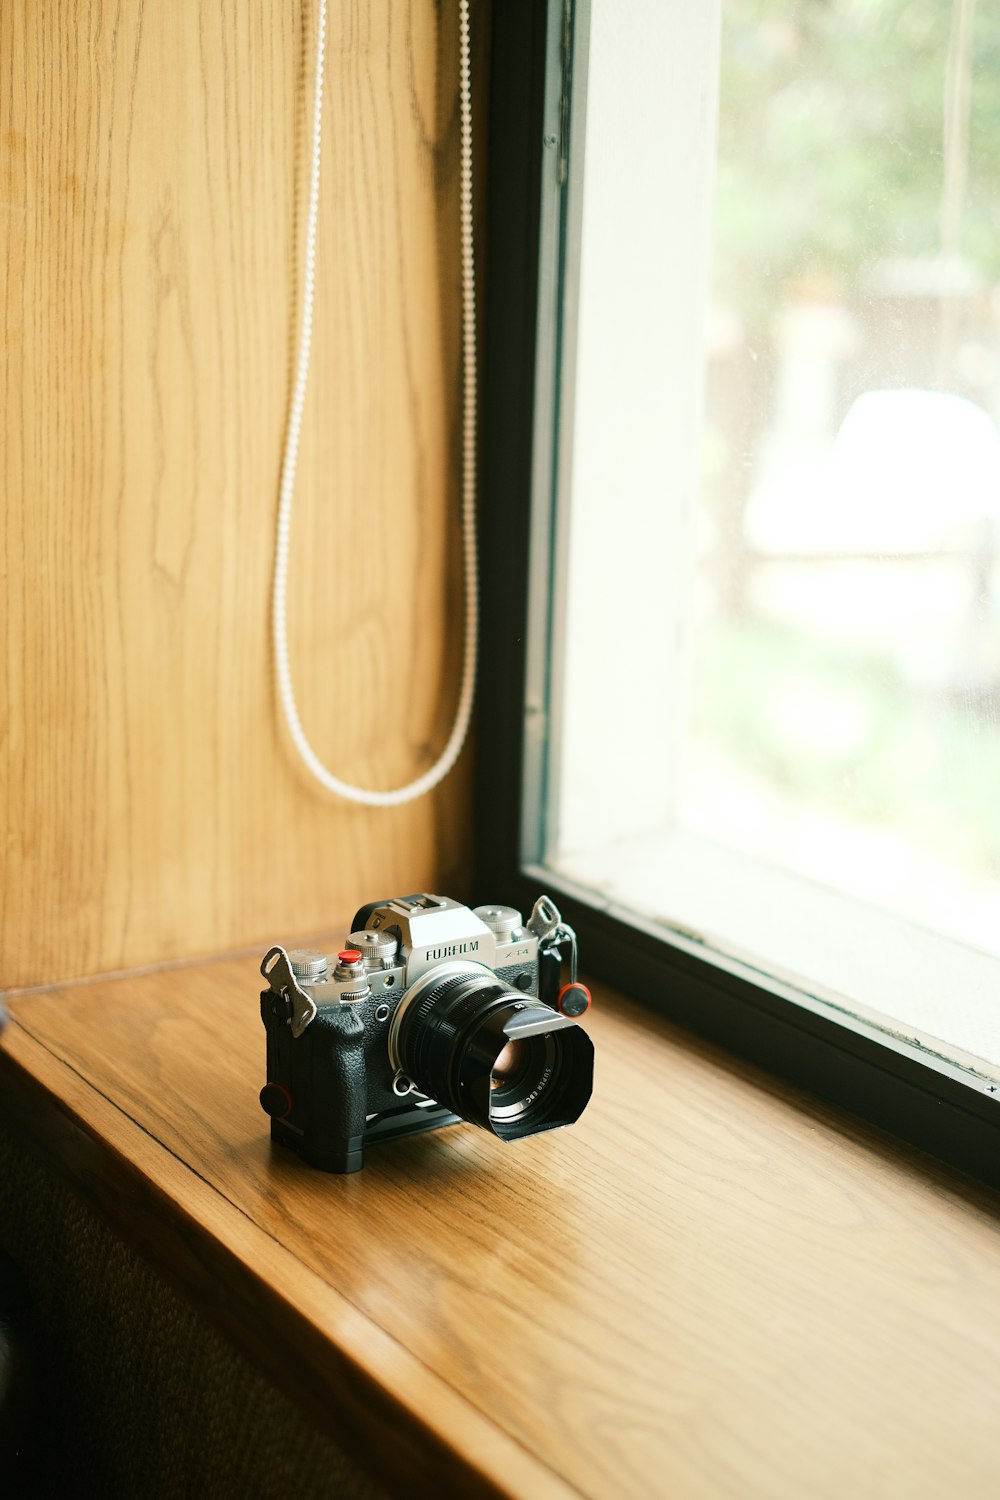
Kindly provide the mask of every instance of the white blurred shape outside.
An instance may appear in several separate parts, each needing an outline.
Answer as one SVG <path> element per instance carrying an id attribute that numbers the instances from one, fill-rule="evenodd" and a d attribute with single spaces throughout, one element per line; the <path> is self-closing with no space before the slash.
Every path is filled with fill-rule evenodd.
<path id="1" fill-rule="evenodd" d="M 758 484 L 747 509 L 746 534 L 750 544 L 763 552 L 894 554 L 969 549 L 975 525 L 1000 522 L 1000 435 L 990 414 L 963 396 L 918 389 L 867 391 L 855 399 L 830 448 L 786 460 Z M 791 428 L 792 441 L 800 439 L 801 425 Z"/>

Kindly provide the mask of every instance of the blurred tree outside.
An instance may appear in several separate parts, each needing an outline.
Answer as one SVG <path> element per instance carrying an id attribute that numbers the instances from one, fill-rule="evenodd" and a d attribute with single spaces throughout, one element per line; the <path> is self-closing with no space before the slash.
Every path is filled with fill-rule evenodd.
<path id="1" fill-rule="evenodd" d="M 796 288 L 852 298 L 865 272 L 887 256 L 934 256 L 942 253 L 941 216 L 944 175 L 944 100 L 955 6 L 934 0 L 725 0 L 715 235 L 715 293 L 718 298 L 737 301 L 752 333 L 765 338 L 776 312 Z M 970 67 L 972 79 L 960 252 L 990 284 L 1000 276 L 1000 85 L 1000 20 L 994 5 L 973 6 Z"/>
<path id="2" fill-rule="evenodd" d="M 969 0 L 724 0 L 712 303 L 709 324 L 702 518 L 702 614 L 691 712 L 703 752 L 813 805 L 889 828 L 976 876 L 1000 880 L 1000 809 L 987 810 L 1000 761 L 1000 679 L 964 684 L 959 666 L 944 699 L 909 680 L 897 657 L 878 640 L 858 649 L 767 610 L 773 559 L 761 558 L 747 532 L 747 517 L 780 425 L 779 407 L 798 378 L 788 359 L 788 319 L 798 317 L 826 364 L 830 412 L 807 437 L 830 446 L 854 399 L 867 390 L 913 387 L 953 392 L 1000 416 L 1000 8 Z M 993 632 L 984 660 L 1000 662 L 1000 584 L 994 534 L 961 562 L 976 630 Z M 824 746 L 816 736 L 787 744 L 773 705 L 796 691 L 804 714 L 819 693 L 831 724 L 844 713 L 858 731 Z M 871 556 L 870 567 L 883 566 L 888 601 L 906 561 Z M 840 608 L 851 611 L 849 564 Z"/>

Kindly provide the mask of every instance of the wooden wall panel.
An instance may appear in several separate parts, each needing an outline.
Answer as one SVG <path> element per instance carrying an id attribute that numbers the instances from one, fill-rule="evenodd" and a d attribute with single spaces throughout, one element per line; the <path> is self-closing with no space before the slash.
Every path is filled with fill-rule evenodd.
<path id="1" fill-rule="evenodd" d="M 28 985 L 329 929 L 360 900 L 427 886 L 455 891 L 464 882 L 470 785 L 464 765 L 432 796 L 395 812 L 357 809 L 322 797 L 297 770 L 278 725 L 269 640 L 269 603 L 280 456 L 291 383 L 315 6 L 277 0 L 42 0 L 0 6 L 0 359 L 2 634 L 0 649 L 0 814 L 3 818 L 0 977 L 6 986 Z M 317 329 L 293 533 L 289 635 L 302 716 L 316 748 L 337 773 L 372 786 L 395 785 L 424 769 L 447 737 L 457 689 L 462 579 L 456 542 L 459 373 L 457 0 L 330 0 Z"/>

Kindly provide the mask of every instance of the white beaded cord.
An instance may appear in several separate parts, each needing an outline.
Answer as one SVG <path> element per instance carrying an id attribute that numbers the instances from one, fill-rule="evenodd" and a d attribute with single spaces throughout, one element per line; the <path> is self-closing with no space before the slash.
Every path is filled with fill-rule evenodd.
<path id="1" fill-rule="evenodd" d="M 398 806 L 428 793 L 452 770 L 467 737 L 475 690 L 478 619 L 477 546 L 475 521 L 476 483 L 476 351 L 472 189 L 472 149 L 469 0 L 459 0 L 461 149 L 460 216 L 462 275 L 462 350 L 463 386 L 462 485 L 461 518 L 465 583 L 465 632 L 461 681 L 456 714 L 450 735 L 436 763 L 408 785 L 384 791 L 355 787 L 332 774 L 317 756 L 304 731 L 294 695 L 287 640 L 287 582 L 292 512 L 304 406 L 309 374 L 314 315 L 317 225 L 319 198 L 327 0 L 320 0 L 317 28 L 310 181 L 305 247 L 301 326 L 294 384 L 281 471 L 272 601 L 272 632 L 278 695 L 293 744 L 312 776 L 327 790 L 351 802 L 378 807 Z"/>

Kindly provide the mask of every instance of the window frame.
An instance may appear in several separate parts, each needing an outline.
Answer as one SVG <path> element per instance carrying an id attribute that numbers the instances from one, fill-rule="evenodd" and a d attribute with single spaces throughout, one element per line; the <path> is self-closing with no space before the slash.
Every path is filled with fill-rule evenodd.
<path id="1" fill-rule="evenodd" d="M 567 171 L 573 58 L 586 53 L 587 0 L 510 0 L 492 8 L 487 200 L 488 243 L 482 371 L 480 383 L 481 629 L 474 799 L 475 818 L 473 888 L 475 901 L 504 900 L 528 910 L 541 889 L 548 890 L 578 933 L 584 969 L 687 1030 L 994 1186 L 1000 1186 L 1000 1090 L 916 1041 L 897 1037 L 751 967 L 616 908 L 540 865 L 546 790 L 546 740 L 557 568 L 555 481 L 559 446 L 559 368 L 572 335 L 560 307 L 567 253 L 578 231 Z"/>

